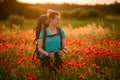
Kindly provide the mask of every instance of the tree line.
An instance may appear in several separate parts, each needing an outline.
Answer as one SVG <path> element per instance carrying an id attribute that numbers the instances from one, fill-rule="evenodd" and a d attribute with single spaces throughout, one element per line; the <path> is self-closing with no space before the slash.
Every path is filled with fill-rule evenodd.
<path id="1" fill-rule="evenodd" d="M 74 19 L 74 18 L 77 19 L 85 19 L 89 17 L 91 18 L 102 17 L 102 18 L 106 15 L 120 15 L 120 3 L 116 2 L 112 4 L 108 5 L 105 4 L 103 5 L 98 4 L 94 5 L 83 5 L 73 4 L 69 4 L 65 3 L 57 5 L 58 4 L 48 4 L 50 3 L 44 4 L 32 4 L 20 3 L 15 0 L 2 0 L 4 1 L 0 2 L 0 11 L 1 9 L 0 16 L 0 20 L 4 20 L 8 18 L 11 15 L 17 15 L 22 16 L 26 18 L 36 19 L 37 18 L 42 14 L 45 14 L 48 9 L 51 9 L 60 11 L 63 18 Z"/>

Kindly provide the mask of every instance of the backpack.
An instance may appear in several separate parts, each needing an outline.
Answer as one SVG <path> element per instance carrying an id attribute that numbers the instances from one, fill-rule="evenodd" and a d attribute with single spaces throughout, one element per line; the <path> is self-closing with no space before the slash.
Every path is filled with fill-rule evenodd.
<path id="1" fill-rule="evenodd" d="M 57 30 L 57 34 L 51 35 L 47 35 L 47 32 L 45 27 L 43 30 L 43 35 L 44 33 L 43 40 L 43 47 L 42 47 L 45 51 L 45 42 L 47 37 L 52 37 L 58 35 L 60 36 L 60 48 L 62 48 L 62 33 L 60 28 L 58 26 Z M 32 60 L 33 58 L 34 60 L 34 55 L 36 54 L 38 59 L 44 59 L 44 55 L 39 52 L 38 48 L 38 44 L 36 44 L 36 48 L 34 52 Z"/>

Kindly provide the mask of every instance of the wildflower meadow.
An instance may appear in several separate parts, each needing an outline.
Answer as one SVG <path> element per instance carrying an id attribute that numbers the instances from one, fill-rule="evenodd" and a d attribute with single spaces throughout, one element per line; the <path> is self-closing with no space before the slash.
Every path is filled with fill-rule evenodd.
<path id="1" fill-rule="evenodd" d="M 68 52 L 69 53 L 65 54 L 61 57 L 62 59 L 63 68 L 57 69 L 56 68 L 57 73 L 56 73 L 59 80 L 119 80 L 120 78 L 120 43 L 119 39 L 111 34 L 111 30 L 106 28 L 104 28 L 101 26 L 95 27 L 97 26 L 93 24 L 91 25 L 86 26 L 79 28 L 75 28 L 73 29 L 70 25 L 66 27 L 63 27 L 65 32 L 67 36 L 66 41 L 66 45 Z M 31 30 L 20 30 L 19 27 L 14 25 L 14 28 L 11 30 L 7 30 L 7 29 L 0 32 L 0 80 L 49 80 L 50 75 L 47 70 L 48 69 L 44 70 L 40 69 L 40 61 L 35 55 L 33 60 L 33 53 L 35 49 L 35 44 L 34 40 L 35 36 L 34 32 Z M 58 79 L 54 79 L 52 80 L 56 80 Z"/>

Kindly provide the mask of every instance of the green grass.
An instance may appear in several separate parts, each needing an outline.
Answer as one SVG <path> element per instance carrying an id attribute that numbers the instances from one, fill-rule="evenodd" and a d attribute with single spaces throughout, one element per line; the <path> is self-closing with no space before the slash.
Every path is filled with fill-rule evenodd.
<path id="1" fill-rule="evenodd" d="M 66 20 L 68 19 L 64 20 L 61 20 L 61 22 L 60 26 L 68 26 L 69 24 L 73 27 L 82 27 L 87 25 L 88 24 L 96 23 L 94 24 L 98 25 L 102 25 L 104 27 L 109 27 L 109 28 L 113 26 L 114 25 L 119 27 L 120 25 L 120 18 L 118 19 L 95 19 L 81 20 Z M 36 20 L 27 20 L 26 25 L 25 23 L 22 27 L 21 25 L 21 29 L 24 29 L 22 30 L 27 29 L 34 29 L 35 26 L 36 28 Z"/>
<path id="2" fill-rule="evenodd" d="M 97 25 L 102 25 L 104 27 L 112 27 L 113 25 L 118 26 L 120 26 L 120 18 L 118 19 L 109 19 L 105 18 L 107 19 L 95 19 L 81 20 L 62 20 L 61 23 L 62 26 L 65 26 L 70 24 L 71 25 L 74 27 L 81 27 L 86 25 L 89 24 L 95 23 Z"/>
<path id="3" fill-rule="evenodd" d="M 61 19 L 61 23 L 60 26 L 68 26 L 69 24 L 73 27 L 82 27 L 88 25 L 86 24 L 90 24 L 95 23 L 96 25 L 100 25 L 104 27 L 109 27 L 110 29 L 113 25 L 119 27 L 120 27 L 120 17 L 109 17 L 109 16 L 104 19 L 100 19 L 96 18 L 98 19 L 93 19 L 79 20 L 65 19 L 67 20 L 63 19 L 65 20 Z M 36 26 L 37 19 L 27 19 L 25 23 L 26 24 L 21 25 L 20 28 L 22 30 L 30 30 L 35 28 Z M 2 26 L 4 24 L 8 24 L 8 23 L 7 19 L 6 21 L 0 21 L 0 25 Z M 7 27 L 9 26 L 7 25 L 6 25 Z"/>
<path id="4" fill-rule="evenodd" d="M 26 25 L 25 23 L 22 27 L 21 25 L 21 29 L 26 30 L 30 30 L 35 28 L 37 24 L 37 20 L 33 20 L 29 19 L 28 21 L 27 19 Z"/>

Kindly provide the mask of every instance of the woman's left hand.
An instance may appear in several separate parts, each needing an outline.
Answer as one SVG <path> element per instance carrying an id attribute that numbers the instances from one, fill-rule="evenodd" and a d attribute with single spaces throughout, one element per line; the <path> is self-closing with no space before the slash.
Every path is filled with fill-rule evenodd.
<path id="1" fill-rule="evenodd" d="M 59 50 L 59 54 L 61 57 L 64 53 L 63 50 Z"/>

